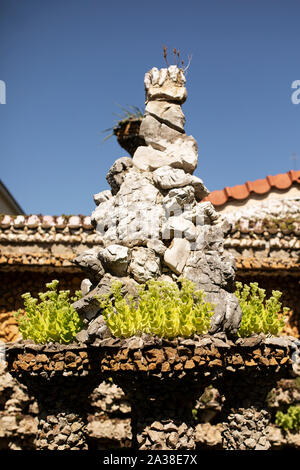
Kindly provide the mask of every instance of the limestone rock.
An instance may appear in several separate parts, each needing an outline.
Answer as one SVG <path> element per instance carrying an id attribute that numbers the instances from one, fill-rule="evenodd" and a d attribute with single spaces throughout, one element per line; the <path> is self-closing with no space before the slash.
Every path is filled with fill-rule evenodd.
<path id="1" fill-rule="evenodd" d="M 111 191 L 114 196 L 119 190 L 122 183 L 124 179 L 124 174 L 131 166 L 132 168 L 132 162 L 131 158 L 127 157 L 123 157 L 119 159 L 115 161 L 115 162 L 110 169 L 106 177 L 107 181 L 110 185 L 112 189 Z"/>
<path id="2" fill-rule="evenodd" d="M 153 171 L 163 166 L 169 166 L 173 168 L 183 169 L 185 172 L 192 173 L 197 166 L 198 156 L 197 149 L 197 145 L 195 141 L 191 136 L 186 138 L 186 136 L 181 138 L 177 138 L 174 143 L 169 144 L 164 151 L 161 151 L 149 146 L 138 147 L 133 157 L 133 163 L 138 169 L 146 171 Z M 161 141 L 160 149 L 164 147 L 165 141 Z"/>
<path id="3" fill-rule="evenodd" d="M 212 224 L 217 225 L 215 224 L 219 219 L 219 215 L 209 201 L 204 202 L 196 203 L 190 210 L 187 208 L 184 213 L 184 218 L 192 221 L 197 226 L 205 226 L 210 229 Z M 221 226 L 216 228 L 216 233 L 221 234 L 219 239 L 223 240 L 223 231 Z M 202 228 L 199 228 L 198 233 L 199 237 L 202 233 Z"/>
<path id="4" fill-rule="evenodd" d="M 97 206 L 106 201 L 112 197 L 112 193 L 110 190 L 107 190 L 103 191 L 94 195 L 93 197 L 94 201 Z"/>
<path id="5" fill-rule="evenodd" d="M 173 271 L 177 274 L 181 274 L 184 268 L 185 264 L 190 252 L 190 243 L 185 239 L 175 238 L 172 242 L 170 246 L 166 251 L 164 257 L 164 263 Z"/>
<path id="6" fill-rule="evenodd" d="M 177 216 L 173 216 L 168 218 L 162 227 L 162 238 L 165 240 L 171 240 L 174 238 L 180 238 L 180 239 L 184 238 L 188 240 L 192 241 L 196 239 L 196 228 L 194 224 L 190 221 L 185 219 L 182 215 Z"/>
<path id="7" fill-rule="evenodd" d="M 102 265 L 100 260 L 98 258 L 97 254 L 97 249 L 93 248 L 84 252 L 80 254 L 74 259 L 74 263 L 82 269 L 91 280 L 93 282 L 99 282 L 103 276 L 105 272 Z"/>
<path id="8" fill-rule="evenodd" d="M 198 287 L 208 291 L 216 291 L 216 287 L 221 287 L 230 291 L 234 288 L 235 266 L 235 262 L 233 257 L 221 255 L 216 251 L 192 251 L 186 263 L 186 267 L 184 271 L 185 276 L 197 283 Z M 202 268 L 199 270 L 199 265 Z"/>
<path id="9" fill-rule="evenodd" d="M 171 189 L 168 193 L 163 200 L 163 205 L 166 211 L 170 214 L 171 212 L 180 213 L 185 213 L 183 211 L 189 210 L 193 206 L 194 198 L 194 190 L 193 186 L 189 185 L 184 187 Z"/>
<path id="10" fill-rule="evenodd" d="M 180 107 L 186 97 L 184 72 L 175 65 L 161 70 L 154 68 L 145 75 L 146 107 L 140 128 L 140 135 L 146 145 L 138 147 L 131 159 L 126 157 L 117 160 L 108 173 L 107 180 L 113 189 L 93 196 L 98 206 L 91 216 L 92 223 L 101 237 L 101 248 L 97 256 L 105 272 L 98 285 L 91 279 L 92 284 L 83 285 L 85 296 L 75 305 L 81 315 L 90 321 L 99 315 L 99 307 L 94 299 L 97 294 L 110 291 L 113 280 L 122 281 L 122 295 L 130 290 L 137 295 L 137 283 L 143 283 L 152 278 L 167 279 L 176 282 L 181 275 L 193 281 L 198 289 L 203 289 L 210 301 L 215 304 L 211 332 L 224 332 L 230 335 L 236 333 L 241 319 L 241 313 L 237 298 L 233 295 L 235 274 L 235 264 L 233 256 L 224 254 L 224 235 L 227 229 L 225 221 L 219 215 L 210 202 L 201 202 L 209 193 L 202 180 L 193 174 L 198 161 L 198 147 L 194 138 L 184 133 L 185 117 Z"/>
<path id="11" fill-rule="evenodd" d="M 124 199 L 128 199 L 132 202 L 137 202 L 148 203 L 146 202 L 154 203 L 157 197 L 158 191 L 153 184 L 151 175 L 146 173 L 142 173 L 132 167 L 124 177 L 124 183 L 121 188 L 115 199 L 116 203 L 116 206 L 123 205 Z"/>
<path id="12" fill-rule="evenodd" d="M 88 423 L 87 429 L 89 436 L 97 441 L 106 443 L 108 442 L 113 443 L 113 448 L 118 448 L 120 445 L 129 441 L 129 443 L 132 438 L 131 431 L 130 420 L 106 419 L 101 418 L 100 420 L 94 420 Z"/>
<path id="13" fill-rule="evenodd" d="M 197 201 L 201 201 L 204 197 L 208 196 L 210 192 L 209 191 L 205 186 L 202 180 L 196 176 L 192 174 L 191 179 L 191 184 L 193 185 L 195 192 L 195 197 Z"/>
<path id="14" fill-rule="evenodd" d="M 73 303 L 73 307 L 84 321 L 85 325 L 86 324 L 101 314 L 100 305 L 98 299 L 101 295 L 111 293 L 112 284 L 115 282 L 122 282 L 122 287 L 121 292 L 123 296 L 130 295 L 134 297 L 132 298 L 137 298 L 138 294 L 137 283 L 135 280 L 128 277 L 115 277 L 108 273 L 106 273 L 101 280 L 97 286 L 86 294 L 83 298 Z"/>
<path id="15" fill-rule="evenodd" d="M 235 336 L 240 326 L 242 314 L 237 297 L 233 293 L 229 293 L 222 289 L 218 290 L 220 291 L 208 293 L 205 299 L 207 301 L 214 305 L 214 313 L 211 320 L 211 327 L 209 333 L 213 334 L 219 331 L 224 331 L 229 336 Z"/>
<path id="16" fill-rule="evenodd" d="M 112 244 L 107 247 L 99 252 L 98 256 L 106 270 L 107 270 L 113 274 L 118 276 L 122 276 L 126 274 L 128 266 L 130 259 L 130 253 L 128 248 L 124 246 L 116 244 Z"/>
<path id="17" fill-rule="evenodd" d="M 103 316 L 101 314 L 91 321 L 87 329 L 87 332 L 88 338 L 85 342 L 91 343 L 97 338 L 104 339 L 112 336 L 112 334 L 106 324 Z"/>
<path id="18" fill-rule="evenodd" d="M 198 146 L 195 140 L 192 136 L 187 136 L 183 135 L 185 136 L 180 137 L 172 143 L 169 144 L 165 151 L 166 157 L 169 158 L 173 158 L 174 163 L 171 165 L 175 168 L 182 168 L 185 172 L 189 173 L 193 173 L 197 166 L 198 158 Z"/>
<path id="19" fill-rule="evenodd" d="M 197 238 L 194 247 L 194 249 L 202 252 L 207 251 L 216 251 L 220 254 L 222 254 L 224 250 L 223 245 L 224 240 L 222 231 L 220 227 L 213 226 L 205 224 L 206 225 L 197 224 L 196 230 L 197 234 Z M 204 224 L 206 220 L 206 215 L 204 212 L 203 217 L 200 212 L 198 217 L 199 217 L 198 221 L 201 221 L 202 216 Z"/>
<path id="20" fill-rule="evenodd" d="M 147 145 L 151 146 L 159 150 L 164 150 L 170 141 L 172 142 L 179 138 L 182 134 L 182 133 L 175 129 L 165 124 L 160 122 L 156 119 L 150 115 L 146 115 L 143 119 L 141 123 L 139 132 L 142 137 Z"/>
<path id="21" fill-rule="evenodd" d="M 146 282 L 152 278 L 155 278 L 160 275 L 160 262 L 159 257 L 155 254 L 154 250 L 148 248 L 142 247 L 136 247 L 138 248 L 133 248 L 131 262 L 129 267 L 129 271 L 137 282 L 142 283 Z"/>
<path id="22" fill-rule="evenodd" d="M 149 146 L 145 147 L 139 146 L 133 156 L 133 164 L 139 169 L 145 171 L 152 171 L 163 166 L 168 165 L 172 166 L 173 162 L 173 157 L 165 155 L 164 153 Z"/>
<path id="23" fill-rule="evenodd" d="M 105 246 L 115 243 L 120 243 L 129 247 L 144 244 L 145 246 L 147 240 L 151 238 L 159 238 L 160 221 L 163 216 L 163 207 L 155 202 L 159 196 L 159 190 L 152 183 L 151 176 L 147 173 L 131 168 L 126 174 L 122 185 L 119 191 L 114 197 L 103 203 L 93 212 L 92 217 L 93 224 L 101 235 Z"/>
<path id="24" fill-rule="evenodd" d="M 87 294 L 76 302 L 72 304 L 74 308 L 83 320 L 89 321 L 96 317 L 100 312 L 100 305 L 97 299 L 100 295 L 109 293 L 111 288 L 112 282 L 118 279 L 109 274 L 105 274 L 97 286 L 93 289 Z"/>
<path id="25" fill-rule="evenodd" d="M 156 279 L 159 281 L 165 282 L 169 282 L 173 283 L 174 281 L 171 276 L 164 274 L 163 274 Z"/>
<path id="26" fill-rule="evenodd" d="M 80 288 L 83 296 L 84 296 L 91 290 L 92 286 L 92 284 L 90 280 L 89 279 L 85 279 L 81 282 L 81 286 Z"/>
<path id="27" fill-rule="evenodd" d="M 153 172 L 153 180 L 155 184 L 159 187 L 163 189 L 170 189 L 182 187 L 189 185 L 194 186 L 195 196 L 198 202 L 210 193 L 204 185 L 202 180 L 196 176 L 185 173 L 185 171 L 181 169 L 174 169 L 169 166 L 165 166 L 159 168 Z"/>
<path id="28" fill-rule="evenodd" d="M 163 256 L 167 248 L 163 243 L 163 242 L 157 239 L 151 239 L 147 241 L 147 247 L 150 249 L 154 250 L 158 255 Z"/>
<path id="29" fill-rule="evenodd" d="M 149 115 L 151 116 L 160 122 L 166 124 L 166 125 L 175 129 L 180 132 L 184 133 L 185 117 L 181 108 L 180 104 L 173 103 L 166 101 L 149 101 L 146 106 L 145 111 L 145 115 Z"/>
<path id="30" fill-rule="evenodd" d="M 105 236 L 110 222 L 115 219 L 114 213 L 115 211 L 115 205 L 114 198 L 109 198 L 101 203 L 92 213 L 91 218 L 91 222 L 98 232 Z"/>
<path id="31" fill-rule="evenodd" d="M 170 189 L 183 187 L 192 184 L 191 175 L 187 174 L 181 169 L 174 169 L 169 166 L 164 166 L 159 168 L 153 172 L 153 180 L 156 185 L 163 189 Z"/>
<path id="32" fill-rule="evenodd" d="M 82 329 L 78 334 L 77 332 L 76 339 L 79 343 L 83 343 L 83 344 L 88 342 L 89 335 L 86 329 Z"/>
<path id="33" fill-rule="evenodd" d="M 175 65 L 164 69 L 159 70 L 155 67 L 145 74 L 144 82 L 145 86 L 147 100 L 164 100 L 182 103 L 186 100 L 187 94 L 186 89 L 184 85 L 185 79 L 183 72 Z"/>
<path id="34" fill-rule="evenodd" d="M 196 441 L 203 446 L 207 447 L 211 449 L 215 449 L 217 448 L 221 449 L 222 443 L 222 424 L 213 425 L 207 422 L 208 423 L 201 423 L 196 426 Z"/>
<path id="35" fill-rule="evenodd" d="M 95 317 L 100 311 L 100 306 L 98 300 L 94 297 L 99 294 L 98 293 L 97 287 L 83 297 L 74 303 L 72 305 L 82 319 L 87 319 L 85 320 L 89 321 Z"/>

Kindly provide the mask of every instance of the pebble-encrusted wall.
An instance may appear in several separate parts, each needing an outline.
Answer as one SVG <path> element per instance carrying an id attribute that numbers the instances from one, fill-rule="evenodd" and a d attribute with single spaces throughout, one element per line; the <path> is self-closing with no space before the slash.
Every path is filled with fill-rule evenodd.
<path id="1" fill-rule="evenodd" d="M 37 397 L 39 405 L 38 416 L 27 435 L 28 441 L 23 447 L 43 449 L 110 448 L 113 427 L 118 432 L 119 446 L 133 446 L 143 449 L 196 449 L 200 448 L 247 449 L 268 449 L 280 445 L 297 447 L 297 435 L 286 436 L 283 432 L 281 442 L 271 436 L 281 431 L 272 424 L 274 412 L 279 407 L 281 402 L 288 403 L 285 395 L 288 388 L 290 404 L 299 401 L 298 386 L 292 378 L 281 380 L 282 389 L 272 391 L 272 385 L 282 377 L 288 377 L 291 366 L 291 341 L 284 339 L 265 339 L 261 336 L 245 340 L 229 341 L 219 335 L 212 337 L 199 337 L 194 340 L 162 341 L 154 340 L 151 345 L 148 338 L 144 338 L 144 346 L 132 339 L 98 348 L 87 348 L 83 345 L 65 347 L 60 345 L 39 346 L 28 342 L 14 345 L 9 353 L 9 368 L 21 383 L 26 383 L 31 394 Z M 112 419 L 109 434 L 107 416 L 95 426 L 89 417 L 87 421 L 82 409 L 78 405 L 78 397 L 72 401 L 72 394 L 65 393 L 69 386 L 81 385 L 82 400 L 84 388 L 89 395 L 94 381 L 103 376 L 110 377 L 102 389 L 102 395 L 98 387 L 98 402 L 112 415 L 113 408 L 125 411 L 124 418 L 131 407 L 131 425 L 123 423 L 123 435 Z M 119 402 L 105 399 L 104 387 L 115 387 L 115 394 L 119 390 Z M 49 390 L 52 386 L 53 395 L 63 387 L 64 393 L 60 393 L 58 401 L 49 399 Z M 14 442 L 11 448 L 22 448 L 20 442 Z M 21 426 L 24 430 L 24 417 L 20 416 Z M 170 393 L 170 387 L 179 393 Z M 269 424 L 273 430 L 269 433 Z M 33 439 L 34 431 L 38 434 Z M 63 401 L 64 394 L 68 399 Z M 117 388 L 117 383 L 123 390 Z M 114 403 L 111 409 L 109 403 Z"/>
<path id="2" fill-rule="evenodd" d="M 130 447 L 132 442 L 131 423 L 131 406 L 126 394 L 111 378 L 100 383 L 94 390 L 90 396 L 91 406 L 91 413 L 88 418 L 89 448 L 102 450 L 124 447 Z M 37 431 L 37 419 L 38 407 L 37 403 L 26 387 L 22 385 L 5 370 L 4 363 L 0 363 L 0 449 L 35 449 L 35 439 Z M 241 424 L 248 420 L 252 427 L 250 415 L 243 416 L 246 411 L 241 407 L 237 416 L 229 414 L 227 426 L 224 421 L 226 401 L 222 389 L 218 390 L 215 384 L 207 387 L 195 402 L 193 412 L 194 418 L 196 449 L 224 449 L 223 434 L 228 435 L 228 427 L 239 436 L 236 421 Z M 300 405 L 300 388 L 299 379 L 291 378 L 278 381 L 276 386 L 267 397 L 267 410 L 271 416 L 271 423 L 269 437 L 271 449 L 283 449 L 287 448 L 300 449 L 300 433 L 287 433 L 275 425 L 275 415 L 278 410 L 286 411 L 289 405 Z M 71 355 L 65 358 L 66 353 L 55 351 L 52 355 L 57 354 L 57 360 L 71 360 Z M 53 440 L 61 440 L 59 429 L 54 428 Z M 153 429 L 151 435 L 162 431 Z M 253 441 L 249 440 L 248 445 L 253 445 Z M 170 354 L 172 346 L 166 351 Z M 262 348 L 253 346 L 253 350 Z M 251 439 L 248 434 L 244 439 Z M 248 430 L 244 427 L 242 434 Z M 176 439 L 172 434 L 171 441 Z M 33 356 L 27 356 L 31 361 Z"/>

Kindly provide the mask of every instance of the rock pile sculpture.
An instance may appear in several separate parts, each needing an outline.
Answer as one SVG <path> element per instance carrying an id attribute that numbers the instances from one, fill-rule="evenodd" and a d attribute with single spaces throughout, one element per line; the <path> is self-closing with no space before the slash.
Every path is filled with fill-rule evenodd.
<path id="1" fill-rule="evenodd" d="M 198 148 L 194 137 L 186 135 L 184 130 L 185 118 L 181 108 L 187 96 L 184 73 L 176 65 L 161 69 L 153 68 L 145 75 L 146 105 L 145 114 L 140 127 L 140 133 L 146 145 L 138 147 L 132 158 L 124 157 L 117 160 L 109 170 L 107 180 L 112 188 L 93 196 L 97 207 L 92 214 L 92 221 L 103 242 L 102 246 L 84 252 L 75 259 L 75 263 L 83 269 L 87 276 L 82 285 L 84 297 L 73 305 L 86 322 L 86 328 L 78 336 L 79 341 L 89 343 L 111 335 L 105 325 L 96 296 L 109 292 L 113 280 L 122 280 L 124 294 L 137 294 L 137 285 L 153 278 L 174 281 L 182 276 L 195 282 L 197 289 L 203 289 L 207 295 L 206 300 L 215 304 L 210 333 L 223 332 L 233 336 L 239 327 L 241 316 L 239 304 L 233 293 L 235 273 L 235 259 L 223 251 L 224 234 L 227 228 L 225 222 L 216 212 L 210 202 L 200 202 L 209 192 L 201 179 L 193 174 L 198 162 Z"/>

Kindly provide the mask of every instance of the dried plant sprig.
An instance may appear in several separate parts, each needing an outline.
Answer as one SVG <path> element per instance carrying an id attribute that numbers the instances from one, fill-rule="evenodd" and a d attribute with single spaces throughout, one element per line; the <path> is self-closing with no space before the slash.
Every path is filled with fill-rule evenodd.
<path id="1" fill-rule="evenodd" d="M 190 66 L 192 58 L 192 54 L 188 55 L 188 62 L 186 67 L 184 67 L 184 62 L 183 58 L 182 61 L 180 55 L 180 50 L 175 48 L 173 48 L 173 52 L 174 60 L 175 64 L 177 67 L 182 69 L 184 73 L 187 71 Z M 163 49 L 163 56 L 166 63 L 169 68 L 169 64 L 167 58 L 167 48 L 164 44 Z"/>
<path id="2" fill-rule="evenodd" d="M 166 63 L 169 68 L 169 66 L 167 58 L 167 48 L 164 44 L 163 49 L 163 55 Z"/>

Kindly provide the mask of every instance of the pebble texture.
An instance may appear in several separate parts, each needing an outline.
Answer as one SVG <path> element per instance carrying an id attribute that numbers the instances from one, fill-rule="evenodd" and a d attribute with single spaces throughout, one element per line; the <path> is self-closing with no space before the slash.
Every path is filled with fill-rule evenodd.
<path id="1" fill-rule="evenodd" d="M 223 436 L 223 448 L 227 450 L 269 450 L 270 448 L 268 426 L 270 422 L 270 413 L 266 410 L 258 410 L 253 407 L 247 408 L 240 408 L 228 416 L 228 422 L 224 425 Z"/>
<path id="2" fill-rule="evenodd" d="M 93 403 L 105 416 L 118 410 L 126 416 L 130 411 L 132 441 L 128 441 L 129 435 L 121 423 L 113 422 L 121 443 L 141 449 L 194 449 L 205 446 L 209 448 L 251 448 L 255 444 L 255 448 L 269 448 L 271 442 L 268 432 L 272 406 L 276 409 L 288 401 L 285 396 L 288 392 L 291 404 L 299 399 L 295 389 L 284 380 L 281 387 L 292 391 L 269 394 L 281 377 L 288 377 L 292 368 L 291 354 L 294 349 L 293 339 L 254 337 L 233 341 L 220 334 L 169 341 L 145 335 L 124 340 L 109 338 L 105 339 L 96 347 L 77 345 L 64 346 L 59 344 L 37 345 L 27 340 L 8 345 L 7 357 L 9 371 L 37 398 L 39 409 L 36 448 L 65 449 L 83 449 L 90 445 L 86 434 L 92 430 L 94 438 L 98 431 L 100 449 L 104 445 L 116 445 L 111 433 L 101 430 L 100 424 L 95 417 L 87 427 L 87 416 L 94 411 L 88 403 Z M 209 423 L 213 418 L 223 426 L 209 428 L 210 436 L 204 439 L 202 426 L 193 418 L 192 409 L 197 410 L 198 419 L 203 423 Z M 105 378 L 113 379 L 113 386 L 103 383 L 97 391 L 90 394 L 99 381 Z M 85 399 L 90 395 L 91 401 Z"/>

